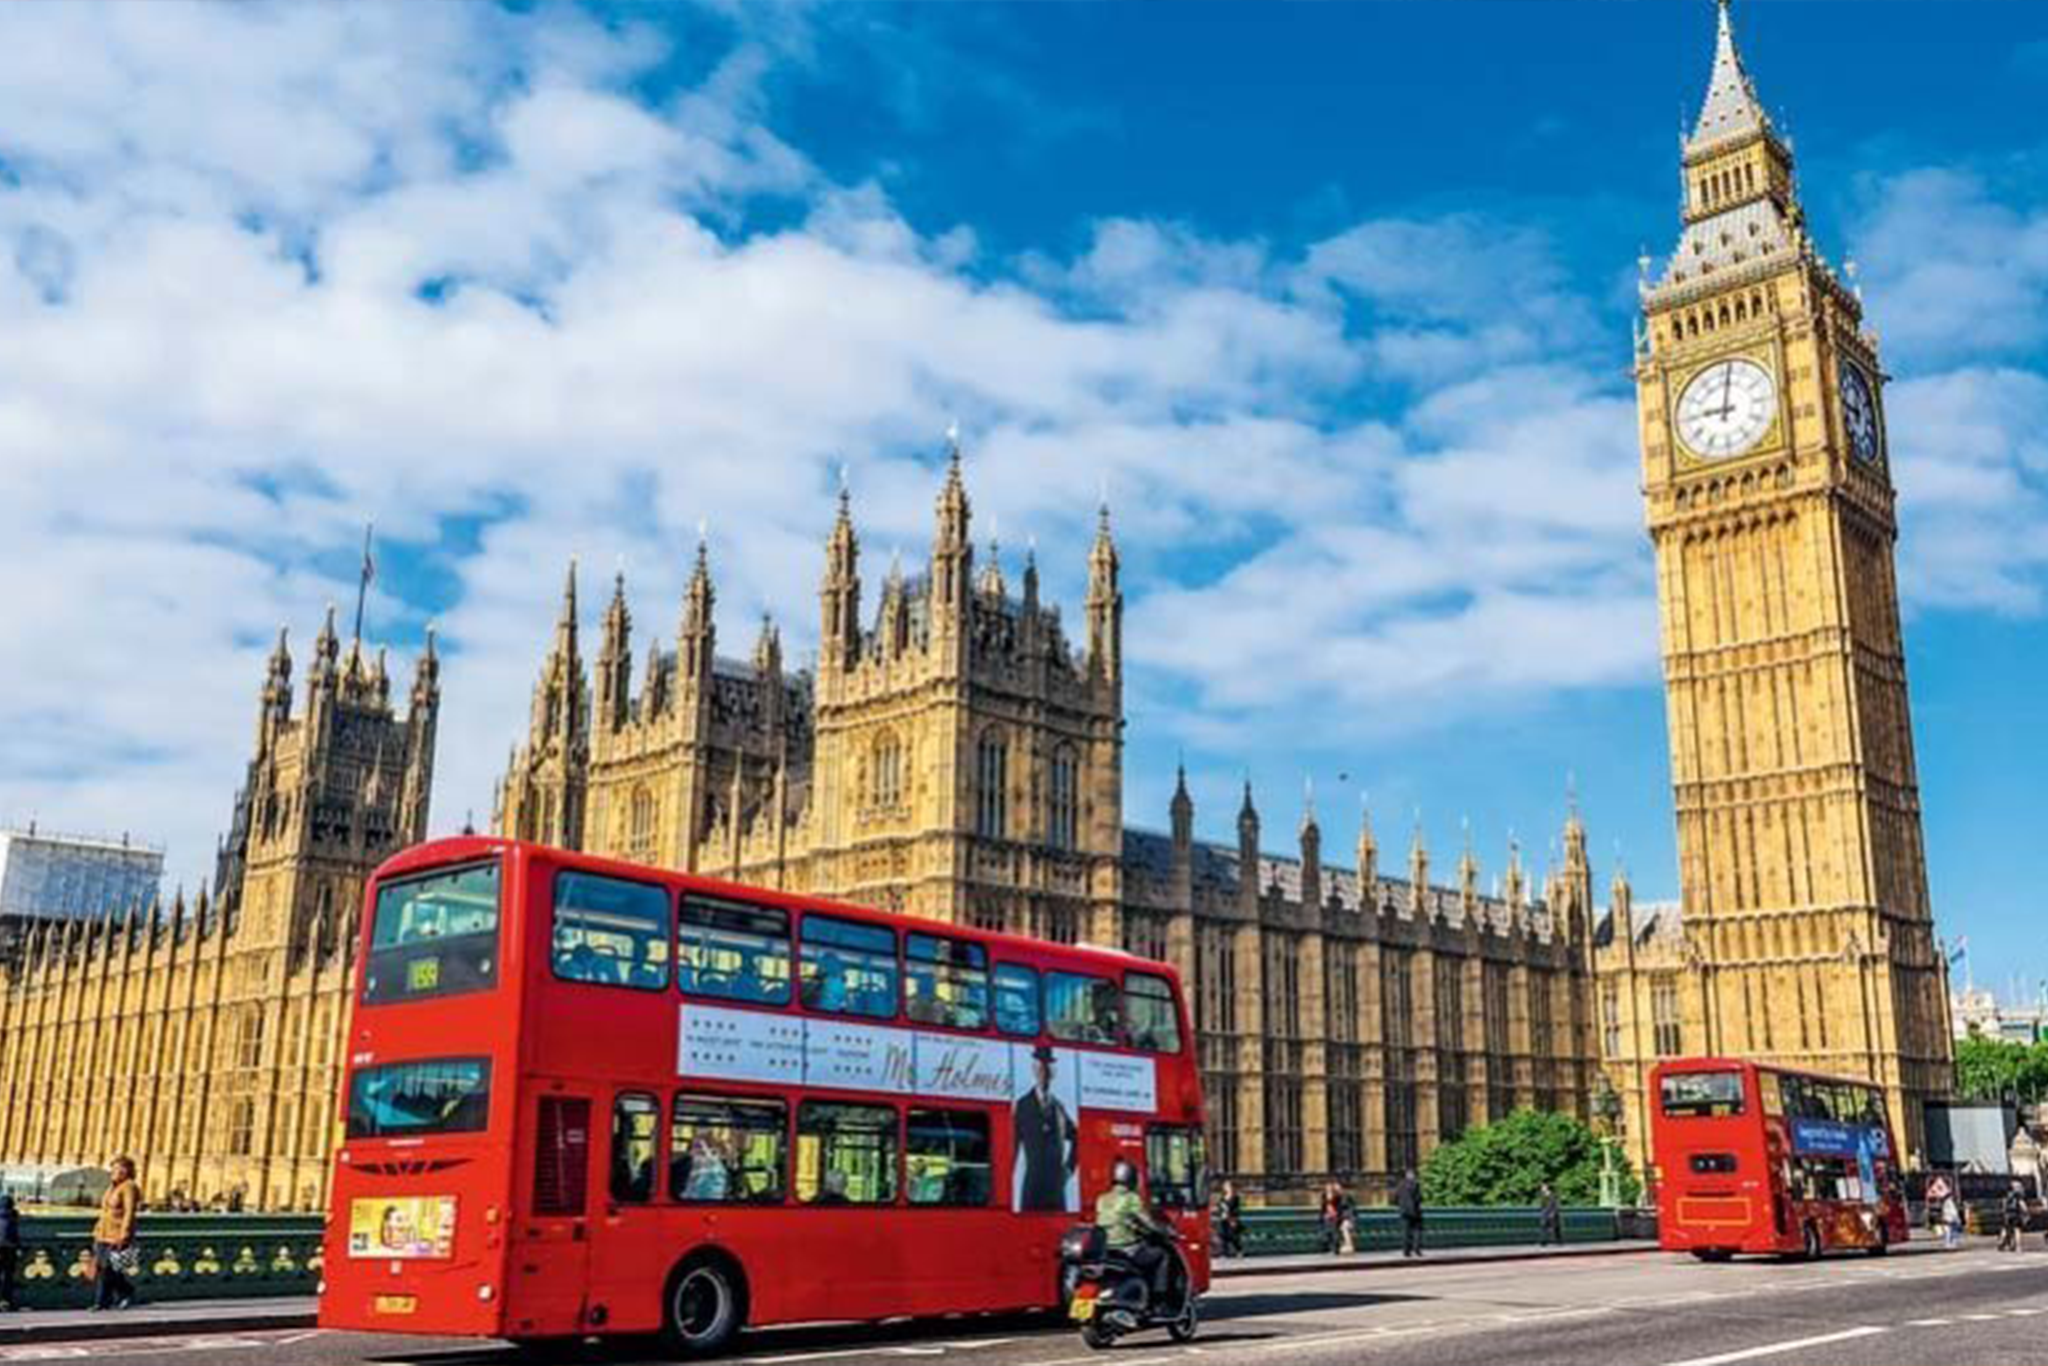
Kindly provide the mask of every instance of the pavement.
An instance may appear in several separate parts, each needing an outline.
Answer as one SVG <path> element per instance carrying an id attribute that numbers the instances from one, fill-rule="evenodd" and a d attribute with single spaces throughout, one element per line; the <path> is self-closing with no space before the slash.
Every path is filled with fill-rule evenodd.
<path id="1" fill-rule="evenodd" d="M 2048 1250 L 2037 1239 L 2021 1253 L 1998 1254 L 1986 1238 L 1955 1254 L 1918 1242 L 1883 1259 L 1840 1255 L 1815 1263 L 1758 1260 L 1708 1266 L 1680 1256 L 1628 1252 L 1451 1263 L 1448 1259 L 1385 1266 L 1369 1277 L 1319 1266 L 1253 1279 L 1226 1278 L 1205 1298 L 1202 1334 L 1185 1348 L 1155 1332 L 1132 1337 L 1107 1354 L 1088 1352 L 1070 1328 L 1041 1316 L 819 1327 L 752 1333 L 732 1360 L 744 1366 L 881 1366 L 915 1357 L 974 1366 L 1165 1366 L 1179 1361 L 1284 1366 L 1435 1366 L 1511 1362 L 1519 1366 L 1728 1366 L 1755 1361 L 1767 1366 L 2048 1366 Z M 578 1357 L 574 1352 L 536 1356 L 492 1342 L 351 1334 L 294 1328 L 0 1347 L 0 1361 L 103 1361 L 121 1366 L 248 1362 L 258 1366 L 506 1366 Z M 643 1344 L 623 1344 L 595 1355 L 612 1366 L 658 1361 Z"/>

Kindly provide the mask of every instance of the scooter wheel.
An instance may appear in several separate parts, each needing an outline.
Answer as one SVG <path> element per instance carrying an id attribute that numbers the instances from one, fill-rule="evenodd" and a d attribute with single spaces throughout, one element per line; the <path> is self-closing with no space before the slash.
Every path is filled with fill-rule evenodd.
<path id="1" fill-rule="evenodd" d="M 1092 1321 L 1083 1324 L 1080 1330 L 1082 1339 L 1087 1346 L 1095 1350 L 1103 1350 L 1112 1346 L 1117 1336 L 1115 1330 L 1100 1322 Z"/>
<path id="2" fill-rule="evenodd" d="M 1198 1332 L 1198 1312 L 1196 1299 L 1191 1295 L 1183 1309 L 1182 1313 L 1167 1326 L 1172 1341 L 1183 1343 L 1192 1341 Z"/>

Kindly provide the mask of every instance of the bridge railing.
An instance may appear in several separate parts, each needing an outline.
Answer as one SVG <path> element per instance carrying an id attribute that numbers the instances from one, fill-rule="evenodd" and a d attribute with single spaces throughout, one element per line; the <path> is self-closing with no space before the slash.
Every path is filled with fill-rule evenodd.
<path id="1" fill-rule="evenodd" d="M 1424 1211 L 1424 1247 L 1430 1249 L 1475 1248 L 1537 1244 L 1541 1236 L 1541 1212 L 1535 1207 L 1431 1207 Z M 1325 1234 L 1318 1214 L 1311 1209 L 1259 1209 L 1244 1211 L 1244 1252 L 1249 1256 L 1317 1253 L 1325 1250 Z M 1631 1210 L 1574 1207 L 1561 1210 L 1560 1233 L 1565 1243 L 1594 1243 L 1655 1236 L 1654 1216 Z M 1362 1252 L 1397 1250 L 1403 1245 L 1399 1215 L 1389 1207 L 1358 1209 L 1353 1221 L 1355 1247 Z"/>
<path id="2" fill-rule="evenodd" d="M 319 1279 L 324 1218 L 320 1215 L 143 1213 L 136 1224 L 142 1263 L 135 1280 L 140 1296 L 151 1301 L 246 1298 L 313 1294 Z M 20 1305 L 30 1309 L 79 1308 L 91 1304 L 94 1290 L 91 1262 L 92 1214 L 26 1214 L 21 1221 L 23 1244 L 18 1258 L 17 1283 Z"/>

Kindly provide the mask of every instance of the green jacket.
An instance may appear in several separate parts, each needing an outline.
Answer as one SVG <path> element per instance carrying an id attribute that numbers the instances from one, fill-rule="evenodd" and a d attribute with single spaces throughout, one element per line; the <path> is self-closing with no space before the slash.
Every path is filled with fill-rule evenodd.
<path id="1" fill-rule="evenodd" d="M 1159 1226 L 1137 1192 L 1113 1186 L 1098 1197 L 1095 1209 L 1095 1223 L 1104 1230 L 1108 1248 L 1123 1249 L 1139 1245 L 1147 1232 Z"/>

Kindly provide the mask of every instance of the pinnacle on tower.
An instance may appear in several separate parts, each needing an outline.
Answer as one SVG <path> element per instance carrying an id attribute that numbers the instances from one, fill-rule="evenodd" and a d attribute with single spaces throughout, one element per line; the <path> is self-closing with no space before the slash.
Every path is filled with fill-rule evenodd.
<path id="1" fill-rule="evenodd" d="M 1718 0 L 1718 27 L 1715 59 L 1700 116 L 1687 146 L 1690 151 L 1748 133 L 1773 131 L 1769 118 L 1756 95 L 1751 79 L 1743 66 L 1732 29 L 1730 0 Z"/>

